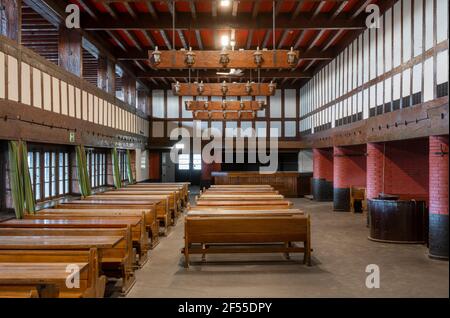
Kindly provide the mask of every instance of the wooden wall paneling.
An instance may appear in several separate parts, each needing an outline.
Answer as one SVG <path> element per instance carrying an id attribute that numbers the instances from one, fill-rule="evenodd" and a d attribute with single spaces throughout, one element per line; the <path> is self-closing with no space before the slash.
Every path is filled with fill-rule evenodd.
<path id="1" fill-rule="evenodd" d="M 69 29 L 63 26 L 59 27 L 58 44 L 58 50 L 59 66 L 77 76 L 81 77 L 82 71 L 82 34 L 76 29 Z"/>

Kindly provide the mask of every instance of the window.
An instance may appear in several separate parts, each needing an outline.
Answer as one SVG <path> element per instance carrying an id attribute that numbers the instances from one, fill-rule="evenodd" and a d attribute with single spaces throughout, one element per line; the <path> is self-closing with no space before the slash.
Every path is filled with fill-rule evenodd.
<path id="1" fill-rule="evenodd" d="M 102 150 L 94 149 L 88 149 L 86 154 L 88 174 L 90 179 L 91 188 L 98 188 L 107 185 L 107 166 L 106 162 L 107 158 L 106 151 Z"/>
<path id="2" fill-rule="evenodd" d="M 127 158 L 126 150 L 117 150 L 118 159 L 119 167 L 119 172 L 121 177 L 121 181 L 128 181 L 127 164 L 128 159 Z"/>
<path id="3" fill-rule="evenodd" d="M 202 166 L 202 161 L 201 154 L 193 154 L 193 169 L 196 170 L 201 170 Z"/>
<path id="4" fill-rule="evenodd" d="M 71 182 L 70 169 L 71 165 L 70 160 L 70 154 L 68 149 L 53 147 L 45 147 L 31 146 L 28 153 L 28 161 L 31 183 L 36 202 L 39 202 L 64 196 L 71 192 Z"/>
<path id="5" fill-rule="evenodd" d="M 178 161 L 178 169 L 181 170 L 189 170 L 190 162 L 190 158 L 189 154 L 179 154 Z"/>

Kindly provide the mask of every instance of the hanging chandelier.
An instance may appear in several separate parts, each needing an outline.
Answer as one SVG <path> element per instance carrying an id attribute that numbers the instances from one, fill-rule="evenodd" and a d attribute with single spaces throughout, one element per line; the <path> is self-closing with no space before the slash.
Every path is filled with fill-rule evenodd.
<path id="1" fill-rule="evenodd" d="M 266 105 L 266 103 L 262 101 L 230 101 L 224 100 L 222 101 L 186 101 L 185 104 L 186 110 L 195 111 L 218 111 L 222 110 L 233 111 L 243 110 L 247 111 L 262 110 Z"/>
<path id="2" fill-rule="evenodd" d="M 230 96 L 271 96 L 275 94 L 277 85 L 273 82 L 267 83 L 250 83 L 250 89 L 248 83 L 229 83 L 225 81 L 221 83 L 181 83 L 177 82 L 172 84 L 172 90 L 174 94 L 178 96 L 223 96 L 221 97 Z M 199 94 L 199 85 L 202 85 L 201 92 Z"/>

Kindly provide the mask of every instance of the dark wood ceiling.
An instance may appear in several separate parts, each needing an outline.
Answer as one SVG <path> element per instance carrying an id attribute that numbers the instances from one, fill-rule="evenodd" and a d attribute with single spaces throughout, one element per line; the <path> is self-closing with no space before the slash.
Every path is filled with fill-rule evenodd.
<path id="1" fill-rule="evenodd" d="M 150 87 L 167 87 L 176 80 L 183 82 L 189 81 L 189 70 L 156 70 L 151 68 L 148 61 L 148 52 L 157 46 L 161 49 L 177 49 L 191 47 L 198 50 L 207 49 L 219 49 L 221 35 L 235 35 L 236 49 L 277 48 L 287 49 L 293 47 L 301 52 L 301 58 L 295 70 L 275 70 L 261 71 L 260 76 L 262 81 L 273 80 L 282 86 L 299 86 L 339 53 L 341 49 L 357 36 L 365 27 L 365 7 L 369 4 L 378 2 L 382 5 L 388 1 L 366 0 L 337 0 L 333 1 L 305 0 L 275 0 L 275 9 L 272 0 L 249 0 L 231 1 L 232 5 L 228 7 L 220 7 L 220 1 L 198 0 L 177 0 L 175 4 L 175 20 L 172 13 L 171 1 L 156 1 L 152 0 L 130 1 L 90 0 L 62 0 L 68 3 L 78 4 L 82 10 L 81 27 L 105 41 L 113 48 L 113 55 L 135 72 L 137 78 Z M 215 70 L 201 70 L 190 73 L 191 78 L 200 79 L 206 82 L 222 81 L 224 77 L 218 77 Z M 30 25 L 39 19 L 28 13 L 32 9 L 24 8 L 24 27 L 27 41 L 32 41 Z M 40 22 L 32 29 L 42 38 L 49 32 L 58 32 L 47 28 L 46 23 Z M 255 72 L 246 71 L 244 76 L 231 79 L 242 82 L 257 76 Z M 90 69 L 88 79 L 92 80 L 94 63 L 86 56 Z M 49 39 L 48 46 L 54 48 L 54 40 Z M 54 58 L 54 49 L 49 54 L 49 58 Z M 275 32 L 273 32 L 273 19 L 275 15 Z"/>

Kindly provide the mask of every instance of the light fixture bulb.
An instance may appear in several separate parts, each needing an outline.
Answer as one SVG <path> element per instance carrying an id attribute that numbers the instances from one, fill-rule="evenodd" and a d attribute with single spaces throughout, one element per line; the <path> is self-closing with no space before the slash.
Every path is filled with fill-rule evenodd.
<path id="1" fill-rule="evenodd" d="M 222 35 L 221 38 L 221 43 L 222 47 L 227 47 L 229 44 L 230 43 L 229 38 L 227 35 Z"/>
<path id="2" fill-rule="evenodd" d="M 221 0 L 220 3 L 221 6 L 224 7 L 229 7 L 231 2 L 231 0 Z"/>

